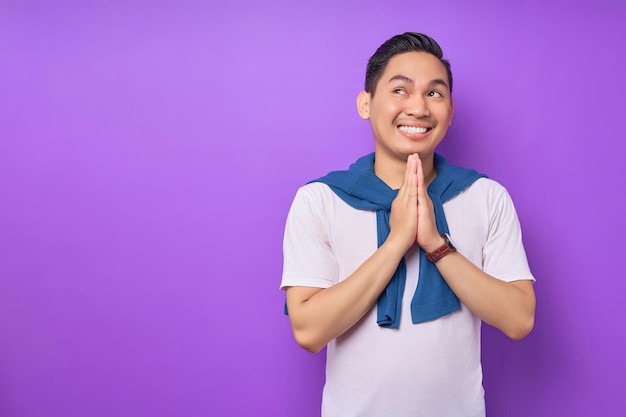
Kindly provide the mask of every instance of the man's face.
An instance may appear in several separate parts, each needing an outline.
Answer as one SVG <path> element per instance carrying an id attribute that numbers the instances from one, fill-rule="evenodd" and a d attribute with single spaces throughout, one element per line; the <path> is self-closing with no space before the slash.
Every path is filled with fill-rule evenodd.
<path id="1" fill-rule="evenodd" d="M 418 152 L 421 159 L 430 158 L 445 135 L 453 117 L 453 103 L 450 92 L 447 71 L 438 58 L 431 54 L 422 52 L 408 52 L 393 56 L 389 61 L 376 87 L 375 94 L 362 92 L 357 99 L 358 110 L 362 118 L 369 119 L 374 133 L 377 158 L 391 159 L 406 162 L 408 155 Z"/>

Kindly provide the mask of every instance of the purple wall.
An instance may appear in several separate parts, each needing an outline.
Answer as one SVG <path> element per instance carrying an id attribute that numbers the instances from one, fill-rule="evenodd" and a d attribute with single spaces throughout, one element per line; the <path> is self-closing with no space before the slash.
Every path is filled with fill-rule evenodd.
<path id="1" fill-rule="evenodd" d="M 299 3 L 240 0 L 221 7 L 205 1 L 143 3 L 77 2 L 0 4 L 0 415 L 4 417 L 195 416 L 318 416 L 324 355 L 310 355 L 296 346 L 282 311 L 284 296 L 278 289 L 282 264 L 281 242 L 285 217 L 296 188 L 309 179 L 343 167 L 373 147 L 368 125 L 357 117 L 354 100 L 361 87 L 367 58 L 389 36 L 407 30 L 424 31 L 439 40 L 453 64 L 457 116 L 441 151 L 454 163 L 475 167 L 503 183 L 514 197 L 523 226 L 529 259 L 537 279 L 538 308 L 535 332 L 522 342 L 511 342 L 490 327 L 484 330 L 483 353 L 489 415 L 503 417 L 617 415 L 623 412 L 623 394 L 626 383 L 623 245 L 625 228 L 623 123 L 626 62 L 626 7 L 617 1 L 522 2 L 512 5 L 498 1 L 307 1 Z"/>

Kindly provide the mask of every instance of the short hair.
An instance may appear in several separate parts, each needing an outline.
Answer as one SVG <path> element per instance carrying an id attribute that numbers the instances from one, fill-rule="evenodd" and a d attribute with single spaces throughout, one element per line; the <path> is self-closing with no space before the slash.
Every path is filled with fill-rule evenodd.
<path id="1" fill-rule="evenodd" d="M 386 66 L 391 58 L 396 55 L 412 51 L 429 53 L 437 57 L 446 69 L 448 77 L 450 92 L 452 92 L 452 78 L 451 67 L 449 61 L 443 58 L 443 51 L 437 42 L 426 34 L 411 32 L 406 33 L 397 35 L 389 39 L 382 44 L 370 58 L 367 65 L 365 81 L 365 91 L 374 95 L 376 87 Z"/>

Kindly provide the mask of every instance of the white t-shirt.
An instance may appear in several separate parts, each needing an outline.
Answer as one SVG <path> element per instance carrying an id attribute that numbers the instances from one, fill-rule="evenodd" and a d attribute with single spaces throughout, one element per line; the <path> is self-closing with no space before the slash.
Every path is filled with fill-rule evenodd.
<path id="1" fill-rule="evenodd" d="M 485 413 L 480 356 L 480 320 L 463 305 L 459 311 L 430 322 L 413 324 L 411 319 L 410 304 L 417 285 L 419 269 L 419 253 L 416 245 L 406 254 L 407 276 L 399 329 L 380 328 L 376 320 L 376 304 L 353 328 L 327 345 L 326 383 L 323 391 L 322 417 L 483 417 Z M 327 288 L 345 279 L 377 250 L 376 212 L 353 209 L 323 183 L 312 183 L 299 188 L 288 216 L 284 240 L 284 266 L 281 288 L 296 286 Z M 493 180 L 481 178 L 460 194 L 443 205 L 452 240 L 458 251 L 485 272 L 504 281 L 533 280 L 522 243 L 519 222 L 512 201 L 504 188 Z"/>

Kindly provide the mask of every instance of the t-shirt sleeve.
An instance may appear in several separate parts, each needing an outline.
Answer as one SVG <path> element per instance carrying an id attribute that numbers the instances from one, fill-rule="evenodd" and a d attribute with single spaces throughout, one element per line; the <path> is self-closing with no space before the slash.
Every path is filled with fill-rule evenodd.
<path id="1" fill-rule="evenodd" d="M 329 216 L 325 209 L 322 190 L 323 184 L 310 184 L 299 189 L 295 197 L 287 217 L 283 243 L 283 272 L 281 284 L 281 289 L 292 286 L 301 286 L 321 288 L 327 288 L 335 284 L 338 279 L 338 272 L 337 263 L 330 244 L 329 233 L 330 233 Z"/>
<path id="2" fill-rule="evenodd" d="M 512 200 L 505 188 L 500 186 L 492 190 L 493 194 L 489 206 L 489 220 L 487 241 L 483 249 L 483 268 L 485 272 L 497 278 L 508 282 L 518 280 L 535 280 L 530 270 L 522 240 L 522 233 L 520 223 Z"/>

